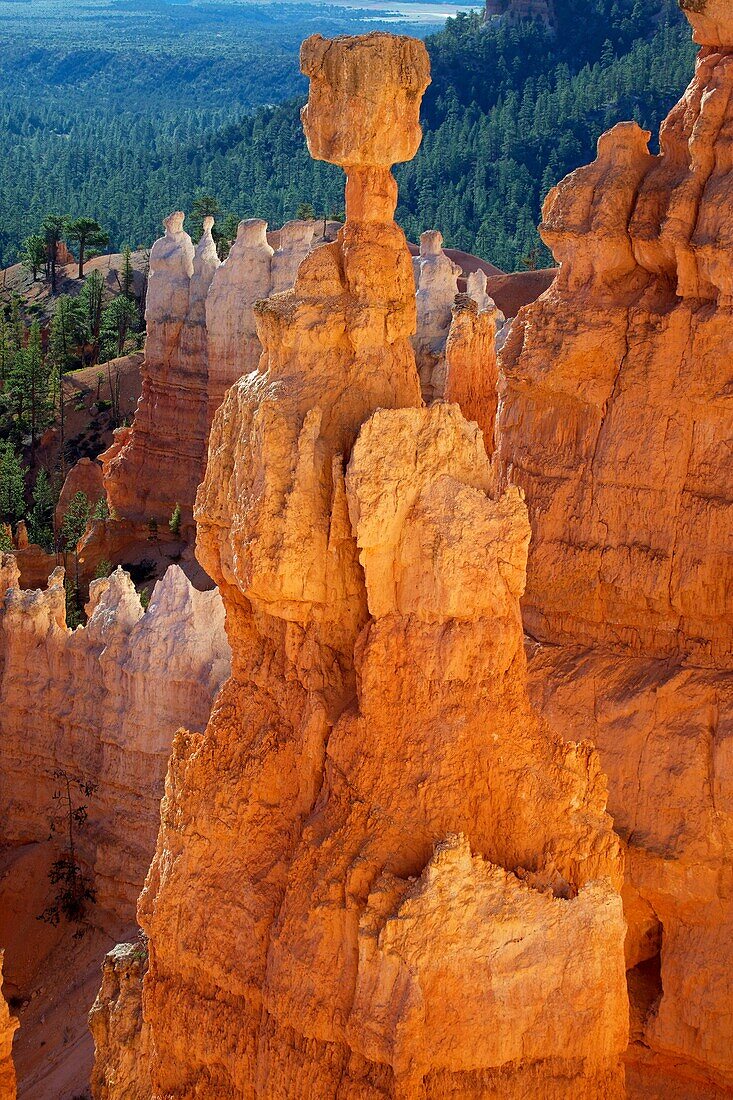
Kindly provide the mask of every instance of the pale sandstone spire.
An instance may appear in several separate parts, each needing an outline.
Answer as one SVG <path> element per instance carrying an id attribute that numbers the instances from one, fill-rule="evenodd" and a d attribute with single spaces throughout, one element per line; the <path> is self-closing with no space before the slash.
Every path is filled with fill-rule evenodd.
<path id="1" fill-rule="evenodd" d="M 499 310 L 494 300 L 488 293 L 487 288 L 488 278 L 485 271 L 480 268 L 468 274 L 466 281 L 466 293 L 476 302 L 479 313 L 491 313 L 495 329 L 497 334 L 507 321 L 503 312 Z"/>
<path id="2" fill-rule="evenodd" d="M 192 274 L 195 250 L 190 237 L 183 229 L 184 213 L 179 211 L 171 214 L 164 221 L 165 234 L 153 244 L 150 254 L 150 267 L 146 305 L 146 320 L 149 326 L 148 339 L 155 338 L 157 325 L 163 322 L 183 322 L 188 308 L 189 285 Z"/>
<path id="3" fill-rule="evenodd" d="M 221 264 L 212 234 L 215 218 L 208 216 L 203 219 L 203 232 L 195 250 L 189 293 L 189 316 L 195 309 L 197 322 L 205 323 L 205 303 L 214 274 Z"/>
<path id="4" fill-rule="evenodd" d="M 443 397 L 445 390 L 445 345 L 451 322 L 451 312 L 458 289 L 458 280 L 461 270 L 442 250 L 442 234 L 437 229 L 423 232 L 420 239 L 420 255 L 413 260 L 416 284 L 417 330 L 413 341 L 420 376 L 422 393 L 426 400 Z"/>
<path id="5" fill-rule="evenodd" d="M 206 303 L 208 343 L 208 418 L 210 424 L 227 390 L 238 378 L 257 369 L 262 350 L 256 331 L 253 307 L 256 301 L 269 295 L 272 289 L 272 272 L 273 250 L 267 240 L 267 223 L 259 218 L 239 222 L 237 235 L 226 260 L 214 274 Z"/>
<path id="6" fill-rule="evenodd" d="M 283 224 L 279 234 L 279 245 L 272 258 L 272 292 L 275 293 L 290 289 L 294 286 L 300 265 L 311 249 L 314 236 L 314 223 L 310 221 L 295 220 Z"/>

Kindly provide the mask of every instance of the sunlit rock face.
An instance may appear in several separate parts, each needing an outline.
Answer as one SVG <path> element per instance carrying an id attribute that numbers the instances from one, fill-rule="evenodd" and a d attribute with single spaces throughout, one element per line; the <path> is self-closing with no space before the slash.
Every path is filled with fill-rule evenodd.
<path id="1" fill-rule="evenodd" d="M 648 135 L 634 123 L 620 124 L 599 140 L 598 159 L 557 186 L 546 199 L 541 233 L 563 267 L 549 291 L 519 315 L 502 355 L 503 384 L 500 447 L 503 469 L 527 494 L 533 533 L 524 617 L 533 635 L 542 639 L 605 643 L 632 653 L 691 658 L 695 663 L 733 668 L 733 574 L 730 440 L 733 436 L 733 410 L 726 395 L 730 382 L 729 344 L 733 330 L 733 267 L 728 239 L 733 230 L 727 198 L 729 130 L 733 124 L 727 96 L 733 84 L 733 50 L 702 49 L 693 82 L 661 128 L 661 155 L 647 152 Z"/>
<path id="2" fill-rule="evenodd" d="M 263 353 L 259 366 L 232 386 L 214 419 L 206 475 L 197 497 L 198 557 L 222 590 L 234 663 L 204 735 L 180 732 L 173 745 L 156 853 L 138 911 L 150 943 L 137 1060 L 129 1058 L 130 1028 L 116 1042 L 109 1026 L 124 990 L 119 974 L 106 975 L 95 1081 L 110 1081 L 109 1067 L 137 1065 L 130 1096 L 149 1086 L 154 1097 L 490 1097 L 560 1097 L 619 1098 L 625 1093 L 621 1057 L 628 1033 L 619 843 L 605 810 L 606 784 L 593 748 L 566 742 L 537 717 L 528 700 L 520 609 L 529 536 L 526 508 L 516 489 L 497 492 L 483 431 L 450 402 L 424 407 L 411 339 L 416 329 L 415 286 L 406 238 L 392 220 L 398 196 L 390 165 L 414 156 L 420 141 L 419 105 L 430 75 L 426 50 L 417 40 L 374 34 L 328 41 L 316 35 L 304 44 L 300 61 L 312 84 L 303 120 L 311 154 L 346 168 L 346 220 L 337 241 L 315 249 L 300 265 L 294 290 L 276 294 L 253 308 Z M 455 355 L 454 383 L 473 393 L 460 355 Z"/>
<path id="3" fill-rule="evenodd" d="M 625 901 L 629 928 L 627 950 L 635 1043 L 630 1056 L 642 1088 L 657 1061 L 670 1096 L 689 1078 L 700 1095 L 726 1095 L 732 1086 L 733 845 L 731 727 L 733 716 L 733 425 L 732 387 L 733 283 L 730 152 L 733 129 L 733 10 L 727 2 L 689 0 L 683 4 L 701 47 L 693 81 L 661 127 L 659 156 L 648 153 L 649 134 L 633 123 L 620 124 L 600 139 L 596 162 L 573 173 L 548 195 L 541 233 L 562 265 L 556 281 L 540 299 L 519 313 L 501 357 L 497 444 L 501 476 L 524 489 L 532 530 L 523 620 L 533 639 L 530 667 L 532 697 L 552 725 L 595 741 L 609 779 L 609 808 L 628 847 Z"/>
<path id="4" fill-rule="evenodd" d="M 95 1042 L 96 1058 L 91 1083 L 92 1094 L 99 1100 L 150 1100 L 152 1090 L 149 1072 L 148 1030 L 142 1018 L 142 983 L 147 961 L 147 951 L 143 942 L 131 944 L 119 944 L 105 956 L 102 968 L 102 985 L 89 1014 L 89 1025 Z"/>

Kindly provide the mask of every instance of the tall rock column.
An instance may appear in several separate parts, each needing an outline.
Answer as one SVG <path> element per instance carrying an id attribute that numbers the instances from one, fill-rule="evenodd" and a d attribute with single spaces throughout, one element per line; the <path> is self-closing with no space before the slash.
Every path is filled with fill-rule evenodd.
<path id="1" fill-rule="evenodd" d="M 214 273 L 206 303 L 206 323 L 208 338 L 208 402 L 207 417 L 209 426 L 228 389 L 238 378 L 257 369 L 262 350 L 257 335 L 253 307 L 255 302 L 270 295 L 272 287 L 272 273 L 273 249 L 267 241 L 267 223 L 259 218 L 240 222 L 236 238 L 225 261 Z"/>
<path id="2" fill-rule="evenodd" d="M 165 219 L 165 236 L 154 243 L 150 258 L 150 276 L 146 312 L 147 332 L 142 391 L 132 427 L 118 430 L 114 444 L 101 457 L 105 487 L 111 512 L 117 518 L 143 524 L 153 517 L 159 524 L 167 522 L 176 503 L 181 505 L 183 526 L 190 525 L 196 489 L 203 475 L 208 435 L 208 384 L 206 298 L 214 274 L 220 263 L 211 234 L 213 219 L 206 217 L 203 234 L 196 250 L 183 228 L 184 215 L 179 211 Z"/>
<path id="3" fill-rule="evenodd" d="M 417 329 L 413 342 L 420 376 L 423 395 L 426 401 L 444 397 L 446 368 L 445 347 L 451 323 L 452 309 L 458 289 L 458 280 L 461 270 L 442 250 L 442 234 L 437 230 L 430 230 L 420 234 L 420 255 L 413 260 L 416 287 Z"/>
<path id="4" fill-rule="evenodd" d="M 626 1027 L 620 849 L 605 810 L 605 781 L 590 747 L 565 743 L 535 718 L 527 698 L 520 607 L 529 534 L 525 507 L 514 489 L 497 498 L 481 433 L 453 404 L 423 407 L 412 344 L 416 321 L 413 273 L 405 238 L 392 219 L 398 194 L 389 166 L 414 155 L 421 138 L 417 112 L 430 75 L 424 45 L 411 39 L 376 35 L 305 42 L 300 61 L 312 84 L 303 120 L 311 153 L 346 169 L 346 221 L 336 242 L 315 249 L 300 266 L 295 288 L 256 305 L 263 355 L 259 370 L 234 384 L 214 420 L 207 473 L 197 499 L 198 555 L 224 596 L 234 667 L 203 736 L 179 733 L 170 761 L 158 845 L 138 911 L 149 941 L 139 1079 L 150 1071 L 155 1098 L 432 1098 L 449 1095 L 566 1098 L 569 1084 L 584 1098 L 621 1098 Z M 103 1057 L 114 1067 L 122 1055 L 106 1033 Z"/>

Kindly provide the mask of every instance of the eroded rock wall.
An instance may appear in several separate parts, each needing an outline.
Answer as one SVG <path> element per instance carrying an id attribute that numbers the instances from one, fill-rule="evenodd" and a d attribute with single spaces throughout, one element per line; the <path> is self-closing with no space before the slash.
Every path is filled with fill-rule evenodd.
<path id="1" fill-rule="evenodd" d="M 229 650 L 223 627 L 223 607 L 218 592 L 198 593 L 175 565 L 155 587 L 146 613 L 128 576 L 119 568 L 110 578 L 91 582 L 88 625 L 71 632 L 66 626 L 63 569 L 55 571 L 45 591 L 22 591 L 17 586 L 17 568 L 10 555 L 3 555 L 4 600 L 0 612 L 0 695 L 3 701 L 3 736 L 0 742 L 0 811 L 3 842 L 19 845 L 47 839 L 55 769 L 66 769 L 74 776 L 97 785 L 90 802 L 84 858 L 93 871 L 99 906 L 122 919 L 131 919 L 155 844 L 166 764 L 174 731 L 181 725 L 205 728 L 215 693 L 229 672 Z"/>
<path id="2" fill-rule="evenodd" d="M 205 316 L 202 298 L 218 263 L 209 228 L 196 251 L 183 227 L 184 213 L 177 212 L 165 219 L 165 236 L 156 241 L 150 252 L 150 273 L 146 306 L 147 337 L 142 373 L 142 390 L 132 427 L 117 430 L 113 446 L 101 456 L 105 488 L 112 516 L 141 524 L 152 518 L 160 524 L 166 524 L 177 502 L 182 507 L 184 524 L 191 521 L 192 499 L 203 469 L 207 434 L 207 372 Z"/>
<path id="3" fill-rule="evenodd" d="M 730 49 L 703 48 L 690 89 L 662 126 L 660 156 L 648 153 L 649 134 L 633 123 L 620 124 L 600 139 L 597 161 L 573 173 L 547 196 L 541 233 L 563 266 L 549 291 L 518 315 L 502 355 L 501 462 L 506 475 L 526 491 L 533 530 L 525 618 L 532 635 L 543 640 L 608 644 L 631 653 L 691 659 L 697 664 L 733 668 L 733 556 L 730 543 L 733 524 L 729 447 L 733 434 L 733 411 L 729 402 L 732 269 L 727 246 L 726 151 L 733 115 L 727 105 L 733 82 L 733 19 Z"/>
<path id="4" fill-rule="evenodd" d="M 626 948 L 636 1045 L 631 1049 L 631 1059 L 646 1057 L 649 1050 L 665 1056 L 684 1074 L 686 1065 L 701 1075 L 712 1096 L 729 1094 L 731 1086 L 731 1039 L 733 900 L 731 889 L 733 834 L 733 679 L 729 674 L 579 648 L 533 646 L 530 657 L 530 692 L 537 708 L 555 728 L 568 730 L 569 735 L 589 737 L 598 749 L 609 783 L 609 809 L 617 832 L 627 843 L 625 902 L 628 931 Z"/>
<path id="5" fill-rule="evenodd" d="M 730 345 L 733 338 L 729 149 L 733 127 L 733 15 L 727 2 L 683 3 L 701 46 L 694 79 L 661 128 L 659 156 L 649 154 L 649 135 L 633 123 L 620 124 L 600 139 L 596 162 L 568 176 L 546 199 L 541 233 L 563 266 L 543 297 L 519 313 L 500 359 L 500 401 L 497 434 L 500 473 L 525 491 L 532 529 L 524 620 L 532 639 L 531 692 L 538 707 L 555 727 L 593 738 L 609 777 L 609 808 L 627 848 L 626 914 L 630 925 L 627 946 L 634 1046 L 641 1091 L 647 1088 L 656 1058 L 663 1067 L 659 1094 L 688 1095 L 680 1081 L 691 1079 L 689 1095 L 728 1095 L 733 1083 L 731 1051 L 733 856 L 731 821 L 731 691 L 733 687 L 733 419 Z"/>
<path id="6" fill-rule="evenodd" d="M 529 703 L 520 611 L 530 529 L 519 492 L 496 493 L 482 432 L 452 403 L 423 407 L 411 338 L 417 325 L 414 280 L 405 237 L 393 221 L 397 192 L 390 166 L 413 156 L 420 142 L 418 106 L 430 76 L 426 52 L 420 42 L 377 33 L 363 38 L 308 39 L 301 63 L 312 84 L 303 119 L 311 154 L 346 168 L 346 221 L 337 241 L 314 250 L 300 266 L 295 287 L 254 307 L 263 350 L 259 368 L 233 385 L 214 419 L 207 472 L 197 500 L 198 556 L 223 593 L 233 666 L 204 735 L 180 732 L 173 745 L 156 853 L 138 911 L 150 943 L 140 1059 L 155 1096 L 379 1097 L 554 1097 L 621 1098 L 628 1025 L 624 974 L 621 851 L 605 810 L 606 782 L 591 746 L 568 743 L 537 718 Z M 98 1050 L 98 1082 L 122 1056 L 107 1039 Z"/>

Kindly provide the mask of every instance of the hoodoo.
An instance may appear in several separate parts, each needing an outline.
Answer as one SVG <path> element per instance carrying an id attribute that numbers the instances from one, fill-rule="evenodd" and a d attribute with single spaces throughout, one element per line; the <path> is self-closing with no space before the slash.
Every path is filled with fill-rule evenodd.
<path id="1" fill-rule="evenodd" d="M 197 497 L 198 555 L 224 597 L 234 665 L 204 735 L 178 734 L 170 764 L 157 851 L 138 910 L 150 944 L 137 1058 L 130 1056 L 130 1029 L 115 1038 L 113 1023 L 131 989 L 132 972 L 107 976 L 94 1032 L 102 1037 L 94 1077 L 97 1096 L 321 1098 L 564 1097 L 622 1098 L 622 1054 L 627 1041 L 620 847 L 605 810 L 606 786 L 593 748 L 566 742 L 535 716 L 528 699 L 520 613 L 529 531 L 525 506 L 515 488 L 497 495 L 481 431 L 452 404 L 423 405 L 411 338 L 417 325 L 410 251 L 393 218 L 398 193 L 390 165 L 414 156 L 421 138 L 417 112 L 430 75 L 426 51 L 418 41 L 376 33 L 362 38 L 308 39 L 300 55 L 311 89 L 303 120 L 311 154 L 346 168 L 346 221 L 336 242 L 314 249 L 300 267 L 294 289 L 256 304 L 257 331 L 264 350 L 259 369 L 234 384 L 214 420 L 206 478 Z"/>
<path id="2" fill-rule="evenodd" d="M 638 1071 L 701 1076 L 700 1095 L 728 1095 L 733 1085 L 733 791 L 730 730 L 733 719 L 733 376 L 733 235 L 730 139 L 733 128 L 733 7 L 725 0 L 682 0 L 700 48 L 694 80 L 661 127 L 659 156 L 648 152 L 649 134 L 633 123 L 620 124 L 600 138 L 596 162 L 573 173 L 547 196 L 541 233 L 563 266 L 549 291 L 518 315 L 500 361 L 500 409 L 497 438 L 502 474 L 525 491 L 532 528 L 524 620 L 537 645 L 530 664 L 534 699 L 552 721 L 594 740 L 610 780 L 610 807 L 618 833 L 628 840 L 626 910 L 629 926 L 627 946 Z"/>
<path id="3" fill-rule="evenodd" d="M 204 233 L 196 249 L 183 228 L 184 214 L 178 211 L 165 219 L 165 236 L 156 241 L 150 253 L 150 276 L 146 308 L 147 333 L 142 392 L 132 427 L 119 429 L 113 446 L 103 455 L 104 481 L 111 513 L 121 519 L 144 525 L 151 518 L 165 526 L 175 503 L 181 504 L 183 524 L 191 524 L 191 510 L 195 489 L 203 474 L 208 430 L 207 349 L 205 307 L 206 294 L 219 262 L 211 233 L 212 219 L 207 219 Z"/>

